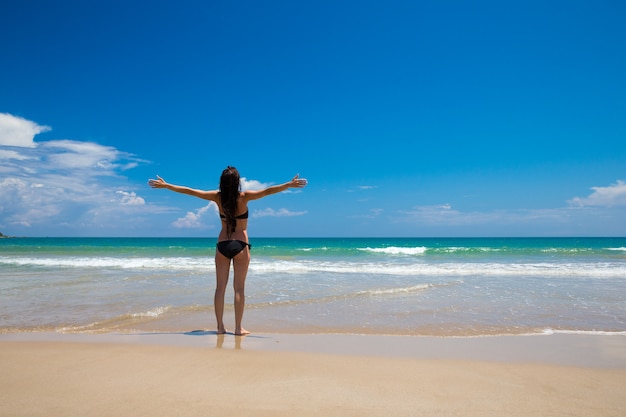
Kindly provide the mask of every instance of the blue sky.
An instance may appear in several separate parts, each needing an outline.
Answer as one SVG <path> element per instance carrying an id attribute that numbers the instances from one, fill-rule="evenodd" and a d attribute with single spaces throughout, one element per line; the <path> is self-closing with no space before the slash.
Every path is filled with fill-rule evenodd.
<path id="1" fill-rule="evenodd" d="M 621 1 L 317 1 L 313 2 L 203 1 L 23 1 L 3 4 L 0 31 L 0 233 L 21 236 L 216 236 L 220 224 L 213 207 L 200 200 L 147 187 L 146 181 L 158 174 L 171 182 L 207 189 L 216 189 L 222 168 L 235 165 L 251 187 L 282 183 L 298 172 L 310 182 L 303 191 L 284 193 L 251 203 L 250 236 L 626 236 L 626 7 Z"/>

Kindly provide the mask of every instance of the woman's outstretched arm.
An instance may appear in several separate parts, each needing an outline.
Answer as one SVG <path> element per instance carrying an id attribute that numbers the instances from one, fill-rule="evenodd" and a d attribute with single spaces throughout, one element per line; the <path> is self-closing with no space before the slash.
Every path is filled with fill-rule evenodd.
<path id="1" fill-rule="evenodd" d="M 157 179 L 149 179 L 148 184 L 153 188 L 162 188 L 170 190 L 179 193 L 189 195 L 203 199 L 213 201 L 215 201 L 217 196 L 217 190 L 206 191 L 204 190 L 193 189 L 189 187 L 172 184 L 168 183 L 164 179 L 157 175 Z"/>
<path id="2" fill-rule="evenodd" d="M 274 194 L 284 191 L 290 188 L 304 188 L 307 184 L 307 179 L 299 179 L 299 173 L 290 181 L 279 185 L 272 186 L 262 190 L 251 190 L 244 192 L 244 195 L 247 200 L 254 200 L 258 199 Z"/>

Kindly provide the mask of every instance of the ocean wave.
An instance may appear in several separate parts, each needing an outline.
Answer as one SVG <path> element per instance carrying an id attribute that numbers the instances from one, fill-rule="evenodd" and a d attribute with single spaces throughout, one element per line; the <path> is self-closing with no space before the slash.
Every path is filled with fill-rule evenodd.
<path id="1" fill-rule="evenodd" d="M 107 319 L 81 325 L 64 326 L 56 330 L 62 333 L 75 333 L 106 332 L 122 328 L 131 324 L 136 324 L 161 318 L 171 311 L 173 306 L 161 306 L 146 311 L 133 313 L 126 313 Z"/>
<path id="2" fill-rule="evenodd" d="M 469 253 L 492 253 L 501 252 L 506 250 L 502 248 L 482 247 L 456 247 L 444 247 L 428 249 L 426 253 L 446 253 L 444 254 L 462 253 L 466 254 Z"/>
<path id="3" fill-rule="evenodd" d="M 104 268 L 127 269 L 155 269 L 166 270 L 171 269 L 175 270 L 198 269 L 214 269 L 214 262 L 212 258 L 204 257 L 162 257 L 158 258 L 146 257 L 131 258 L 127 257 L 36 257 L 7 258 L 2 257 L 0 260 L 0 265 L 47 267 L 56 268 Z"/>
<path id="4" fill-rule="evenodd" d="M 594 250 L 590 248 L 543 248 L 545 249 L 540 249 L 540 252 L 547 253 L 554 253 L 571 254 L 586 253 L 593 252 Z"/>
<path id="5" fill-rule="evenodd" d="M 165 306 L 163 307 L 159 307 L 143 312 L 136 313 L 132 313 L 131 312 L 130 317 L 135 318 L 142 318 L 147 317 L 154 318 L 159 317 L 167 313 L 171 308 L 171 306 Z"/>
<path id="6" fill-rule="evenodd" d="M 533 263 L 471 262 L 396 262 L 392 259 L 379 262 L 333 261 L 326 261 L 306 259 L 281 259 L 257 257 L 252 259 L 250 266 L 251 273 L 262 274 L 291 274 L 296 275 L 319 274 L 350 274 L 375 275 L 420 276 L 516 276 L 565 277 L 626 278 L 626 262 L 537 262 Z M 34 257 L 12 258 L 0 257 L 0 265 L 19 267 L 95 269 L 120 269 L 142 271 L 187 271 L 197 273 L 207 273 L 214 272 L 215 268 L 213 259 L 208 257 L 165 257 L 153 258 L 149 257 L 133 258 L 98 257 Z"/>
<path id="7" fill-rule="evenodd" d="M 278 300 L 256 303 L 250 300 L 247 301 L 246 308 L 258 308 L 284 306 L 293 306 L 317 304 L 323 304 L 340 301 L 343 302 L 347 300 L 381 297 L 385 298 L 407 294 L 417 294 L 429 290 L 434 290 L 448 286 L 461 284 L 464 282 L 459 280 L 445 283 L 428 283 L 396 288 L 378 288 L 360 291 L 351 291 L 339 294 L 325 295 L 314 297 L 287 299 Z"/>
<path id="8" fill-rule="evenodd" d="M 415 286 L 396 288 L 375 289 L 363 291 L 357 293 L 358 295 L 377 296 L 381 296 L 390 295 L 411 293 L 420 292 L 430 288 L 434 288 L 434 284 L 420 284 Z"/>
<path id="9" fill-rule="evenodd" d="M 444 287 L 455 285 L 463 284 L 463 281 L 458 280 L 452 282 L 435 284 L 431 283 L 420 284 L 411 286 L 395 288 L 385 288 L 373 289 L 362 291 L 355 293 L 358 296 L 385 296 L 405 294 L 416 293 L 422 292 L 429 289 Z"/>
<path id="10" fill-rule="evenodd" d="M 363 251 L 376 253 L 380 253 L 390 255 L 421 255 L 425 253 L 427 249 L 426 247 L 401 247 L 389 246 L 391 247 L 375 248 L 368 247 L 366 248 L 357 248 L 358 250 Z"/>
<path id="11" fill-rule="evenodd" d="M 464 246 L 453 246 L 431 247 L 420 246 L 414 247 L 404 247 L 391 246 L 387 247 L 374 247 L 358 248 L 356 250 L 385 255 L 396 256 L 438 255 L 466 255 L 464 256 L 493 254 L 496 255 L 506 255 L 561 254 L 565 255 L 588 254 L 598 252 L 598 249 L 580 247 L 578 248 L 557 247 L 537 248 L 513 247 Z M 626 248 L 609 248 L 606 250 L 622 251 L 626 251 Z"/>
<path id="12" fill-rule="evenodd" d="M 401 276 L 525 276 L 552 277 L 585 277 L 608 278 L 626 278 L 626 264 L 617 262 L 613 263 L 606 262 L 598 263 L 517 263 L 470 262 L 448 263 L 399 263 L 341 262 L 336 263 L 330 262 L 292 261 L 281 260 L 271 262 L 253 261 L 250 267 L 255 273 L 264 274 L 309 274 L 313 273 L 330 274 L 394 275 Z"/>
<path id="13" fill-rule="evenodd" d="M 545 335 L 562 334 L 571 334 L 582 335 L 605 336 L 626 336 L 626 331 L 609 331 L 587 330 L 565 330 L 561 329 L 557 330 L 555 329 L 547 328 L 540 333 Z"/>

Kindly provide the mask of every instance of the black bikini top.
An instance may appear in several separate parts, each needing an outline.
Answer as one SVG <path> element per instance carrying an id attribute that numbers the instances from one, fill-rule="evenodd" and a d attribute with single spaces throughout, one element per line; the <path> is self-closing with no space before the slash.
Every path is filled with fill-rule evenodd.
<path id="1" fill-rule="evenodd" d="M 235 216 L 235 219 L 241 220 L 244 219 L 248 219 L 249 213 L 248 209 L 246 212 L 238 216 Z M 224 219 L 227 217 L 222 213 L 219 214 L 220 218 Z"/>

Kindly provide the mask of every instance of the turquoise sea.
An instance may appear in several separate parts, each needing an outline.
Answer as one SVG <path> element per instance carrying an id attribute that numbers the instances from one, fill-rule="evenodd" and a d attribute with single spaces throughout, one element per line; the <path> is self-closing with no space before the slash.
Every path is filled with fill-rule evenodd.
<path id="1" fill-rule="evenodd" d="M 252 238 L 252 260 L 247 280 L 244 326 L 253 332 L 354 333 L 461 336 L 566 332 L 626 334 L 626 238 Z M 70 332 L 179 332 L 215 329 L 213 309 L 215 239 L 177 238 L 0 238 L 0 333 L 43 331 Z M 232 288 L 228 289 L 226 322 L 232 329 Z"/>

